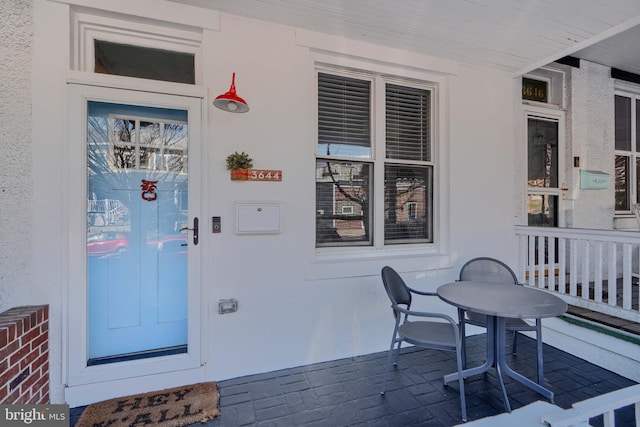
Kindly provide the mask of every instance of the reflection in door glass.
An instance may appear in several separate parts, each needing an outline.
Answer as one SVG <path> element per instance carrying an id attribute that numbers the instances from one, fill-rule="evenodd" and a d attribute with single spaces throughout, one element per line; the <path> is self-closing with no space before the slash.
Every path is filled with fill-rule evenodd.
<path id="1" fill-rule="evenodd" d="M 537 226 L 556 227 L 558 226 L 557 219 L 557 204 L 558 196 L 550 195 L 530 194 L 528 197 L 528 226 Z"/>
<path id="2" fill-rule="evenodd" d="M 187 111 L 94 102 L 89 102 L 87 129 L 87 275 L 88 297 L 88 365 L 185 352 L 187 347 L 187 235 L 180 230 L 187 225 L 188 196 L 187 155 Z"/>
<path id="3" fill-rule="evenodd" d="M 530 117 L 528 121 L 528 187 L 558 188 L 558 122 Z"/>

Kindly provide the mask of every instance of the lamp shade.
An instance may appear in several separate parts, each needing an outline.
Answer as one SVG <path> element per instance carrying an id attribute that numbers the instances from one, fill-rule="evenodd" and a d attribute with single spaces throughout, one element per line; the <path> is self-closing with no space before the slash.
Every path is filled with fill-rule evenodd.
<path id="1" fill-rule="evenodd" d="M 232 82 L 229 91 L 216 97 L 213 103 L 214 106 L 228 112 L 239 113 L 243 113 L 249 111 L 249 107 L 245 100 L 238 96 L 236 92 L 235 81 L 235 73 L 233 73 L 232 78 Z"/>

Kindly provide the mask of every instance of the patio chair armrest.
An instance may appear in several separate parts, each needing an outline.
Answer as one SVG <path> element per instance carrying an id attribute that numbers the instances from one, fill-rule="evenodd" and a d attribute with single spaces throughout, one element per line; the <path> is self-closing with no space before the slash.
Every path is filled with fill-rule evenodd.
<path id="1" fill-rule="evenodd" d="M 392 304 L 392 308 L 406 315 L 427 318 L 438 318 L 446 320 L 457 328 L 457 322 L 451 317 L 445 314 L 441 313 L 425 312 L 410 310 L 401 307 L 395 304 Z"/>
<path id="2" fill-rule="evenodd" d="M 410 291 L 411 292 L 419 295 L 430 296 L 437 296 L 437 293 L 435 292 L 425 291 L 421 291 L 407 286 L 407 287 Z"/>

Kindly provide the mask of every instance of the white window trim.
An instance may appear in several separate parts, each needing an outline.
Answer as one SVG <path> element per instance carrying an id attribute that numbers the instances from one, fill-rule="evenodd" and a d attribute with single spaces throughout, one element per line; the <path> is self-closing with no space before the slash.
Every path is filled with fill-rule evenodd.
<path id="1" fill-rule="evenodd" d="M 567 180 L 565 173 L 566 132 L 565 111 L 557 108 L 543 106 L 523 105 L 523 129 L 524 159 L 523 192 L 524 196 L 523 201 L 523 210 L 526 222 L 528 207 L 528 194 L 543 195 L 552 195 L 558 197 L 557 215 L 558 227 L 564 227 L 566 223 L 565 212 L 565 199 L 563 199 L 562 188 L 565 184 Z M 549 188 L 539 187 L 529 187 L 527 182 L 528 172 L 527 131 L 528 121 L 530 117 L 538 118 L 551 121 L 557 121 L 558 125 L 558 187 Z"/>
<path id="2" fill-rule="evenodd" d="M 105 395 L 113 389 L 104 387 L 104 381 L 119 381 L 131 388 L 144 387 L 144 383 L 150 378 L 163 383 L 162 388 L 170 387 L 172 381 L 180 381 L 180 377 L 172 378 L 166 373 L 181 372 L 184 377 L 197 377 L 203 374 L 202 363 L 206 355 L 205 327 L 201 323 L 202 301 L 206 300 L 200 283 L 202 271 L 194 269 L 195 275 L 190 277 L 189 312 L 188 352 L 183 354 L 138 360 L 129 362 L 92 366 L 87 366 L 87 333 L 86 306 L 67 304 L 67 312 L 65 346 L 67 363 L 65 375 L 66 385 L 65 394 L 67 401 L 80 405 L 89 401 L 102 400 L 110 396 Z M 84 158 L 86 151 L 83 144 L 86 140 L 86 113 L 84 104 L 87 100 L 128 102 L 135 105 L 143 99 L 145 103 L 188 109 L 192 112 L 191 136 L 199 140 L 207 131 L 202 122 L 202 114 L 194 114 L 204 108 L 203 99 L 186 96 L 178 101 L 175 96 L 160 93 L 134 92 L 112 88 L 105 90 L 99 86 L 74 84 L 68 84 L 67 134 L 65 187 L 69 189 L 70 194 L 86 194 Z M 84 283 L 86 276 L 86 260 L 79 264 L 76 260 L 85 258 L 82 249 L 85 244 L 84 221 L 86 211 L 86 196 L 78 200 L 67 200 L 67 246 L 70 262 L 67 268 L 67 283 Z M 86 301 L 86 286 L 67 287 L 68 301 Z M 201 257 L 195 251 L 192 262 L 200 262 Z M 79 119 L 83 125 L 78 126 Z M 196 206 L 193 211 L 201 209 Z M 201 148 L 205 150 L 206 143 Z"/>
<path id="3" fill-rule="evenodd" d="M 564 90 L 564 82 L 566 78 L 564 70 L 550 66 L 545 67 L 542 67 L 524 75 L 524 78 L 547 82 L 548 95 L 546 103 L 535 101 L 522 99 L 521 94 L 520 97 L 524 105 L 539 106 L 549 108 L 558 108 L 563 109 L 566 104 L 566 94 Z"/>
<path id="4" fill-rule="evenodd" d="M 314 162 L 317 143 L 315 137 L 317 130 L 317 89 L 315 76 L 320 69 L 329 72 L 340 70 L 350 70 L 363 76 L 378 74 L 386 76 L 387 81 L 399 82 L 414 81 L 422 85 L 428 85 L 432 93 L 434 109 L 432 128 L 432 151 L 434 197 L 433 204 L 433 243 L 411 243 L 399 245 L 384 245 L 383 238 L 381 244 L 370 246 L 338 247 L 315 247 L 315 239 L 312 239 L 313 249 L 312 261 L 306 266 L 305 278 L 309 280 L 345 277 L 358 277 L 378 274 L 381 260 L 394 261 L 395 265 L 403 265 L 402 271 L 430 270 L 450 267 L 452 262 L 449 254 L 450 248 L 450 200 L 449 193 L 450 184 L 448 174 L 440 171 L 447 170 L 450 164 L 448 123 L 449 117 L 449 78 L 447 74 L 377 61 L 370 61 L 359 58 L 328 54 L 323 52 L 313 52 L 310 59 L 310 72 L 314 82 L 311 86 L 309 99 L 311 103 L 310 109 L 313 119 L 310 124 L 312 128 L 313 142 L 310 146 L 313 151 Z M 374 206 L 375 217 L 373 226 L 375 235 L 383 236 L 383 219 Z M 383 122 L 377 115 L 384 115 L 384 111 L 375 111 L 373 118 L 374 124 L 373 137 L 381 131 L 384 136 Z M 374 188 L 380 188 L 384 180 L 384 170 L 378 166 L 374 172 Z M 383 147 L 374 143 L 373 158 L 384 158 Z M 372 91 L 380 90 L 373 86 Z M 313 212 L 315 215 L 315 199 Z"/>
<path id="5" fill-rule="evenodd" d="M 640 130 L 637 126 L 635 118 L 636 114 L 637 102 L 633 101 L 640 101 L 640 86 L 628 83 L 624 83 L 616 82 L 614 92 L 614 96 L 623 96 L 631 99 L 631 128 L 632 146 L 630 151 L 616 150 L 614 140 L 614 156 L 621 156 L 630 157 L 630 162 L 629 167 L 630 171 L 628 179 L 630 180 L 629 196 L 630 210 L 614 210 L 614 217 L 628 217 L 634 214 L 633 208 L 635 204 L 640 203 L 637 199 L 638 183 L 638 178 L 636 168 L 636 163 L 640 158 L 640 152 L 636 151 L 635 143 L 637 134 Z M 615 179 L 615 173 L 613 179 Z"/>
<path id="6" fill-rule="evenodd" d="M 354 209 L 353 205 L 343 205 L 341 208 L 341 213 L 350 215 L 354 213 Z"/>
<path id="7" fill-rule="evenodd" d="M 72 70 L 68 71 L 65 79 L 69 104 L 66 113 L 68 135 L 82 141 L 81 129 L 74 120 L 83 116 L 78 103 L 73 102 L 71 93 L 81 86 L 90 94 L 98 89 L 100 101 L 142 103 L 146 104 L 162 98 L 176 108 L 190 108 L 197 104 L 198 113 L 193 115 L 196 125 L 190 126 L 190 133 L 199 139 L 207 134 L 206 110 L 207 88 L 198 85 L 201 80 L 201 47 L 202 32 L 193 27 L 159 26 L 149 24 L 149 20 L 127 20 L 82 13 L 72 9 L 72 42 L 71 46 Z M 66 311 L 64 342 L 64 358 L 65 400 L 76 406 L 112 397 L 113 390 L 146 391 L 150 382 L 156 384 L 157 388 L 165 388 L 189 382 L 195 382 L 203 376 L 208 344 L 206 330 L 201 313 L 206 313 L 206 293 L 200 281 L 206 267 L 203 263 L 196 271 L 198 278 L 192 281 L 198 288 L 190 292 L 189 303 L 193 310 L 189 315 L 189 353 L 134 361 L 123 364 L 86 366 L 86 339 L 85 308 L 72 306 L 69 301 L 86 301 L 86 295 L 77 295 L 87 290 L 67 287 L 69 298 L 65 303 Z M 93 73 L 95 38 L 114 42 L 194 54 L 196 84 L 187 84 L 97 73 Z M 67 209 L 76 219 L 69 222 L 67 249 L 72 255 L 69 259 L 83 259 L 79 249 L 85 245 L 83 231 L 70 225 L 83 223 L 86 202 L 77 206 L 76 200 L 67 200 Z M 66 283 L 77 283 L 85 278 L 84 267 L 69 265 L 66 274 Z M 83 185 L 84 181 L 71 178 L 79 168 L 68 166 L 65 178 L 68 187 Z M 67 146 L 67 161 L 76 166 L 82 164 L 81 154 Z M 202 179 L 201 206 L 206 206 L 206 179 Z M 206 144 L 202 143 L 202 159 L 206 159 Z M 200 251 L 206 250 L 206 240 L 200 244 Z M 113 88 L 113 91 L 99 91 L 100 88 Z M 76 188 L 75 195 L 87 190 Z M 111 387 L 104 387 L 104 381 L 110 381 Z M 174 95 L 179 96 L 179 100 L 166 98 Z"/>
<path id="8" fill-rule="evenodd" d="M 95 58 L 95 39 L 109 42 L 185 53 L 194 54 L 195 84 L 202 84 L 202 55 L 201 51 L 202 39 L 201 31 L 163 27 L 135 21 L 130 21 L 82 13 L 74 13 L 72 20 L 72 36 L 73 42 L 71 55 L 72 61 L 71 69 L 79 71 L 94 73 Z"/>

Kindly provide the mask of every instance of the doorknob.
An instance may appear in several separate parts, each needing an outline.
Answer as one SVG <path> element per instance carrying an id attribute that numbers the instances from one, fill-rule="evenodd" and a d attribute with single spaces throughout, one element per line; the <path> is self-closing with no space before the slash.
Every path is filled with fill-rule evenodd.
<path id="1" fill-rule="evenodd" d="M 183 227 L 179 230 L 181 231 L 190 230 L 188 231 L 193 231 L 193 243 L 194 245 L 198 245 L 199 235 L 199 221 L 198 217 L 194 217 L 193 224 L 193 228 Z"/>

